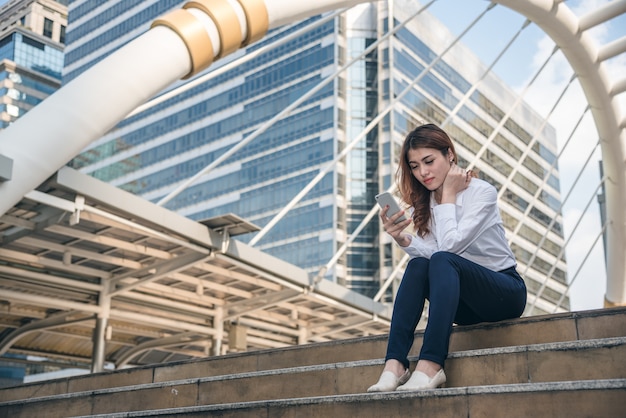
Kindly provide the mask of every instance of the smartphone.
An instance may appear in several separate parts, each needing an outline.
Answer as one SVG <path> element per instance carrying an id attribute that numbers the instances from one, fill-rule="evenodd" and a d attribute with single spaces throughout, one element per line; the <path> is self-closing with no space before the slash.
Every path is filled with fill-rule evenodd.
<path id="1" fill-rule="evenodd" d="M 391 193 L 387 192 L 383 192 L 375 196 L 375 198 L 381 208 L 383 208 L 387 205 L 390 205 L 388 210 L 387 215 L 389 217 L 393 215 L 399 211 L 402 211 L 396 200 Z M 398 223 L 407 219 L 405 215 L 403 215 L 394 222 Z"/>

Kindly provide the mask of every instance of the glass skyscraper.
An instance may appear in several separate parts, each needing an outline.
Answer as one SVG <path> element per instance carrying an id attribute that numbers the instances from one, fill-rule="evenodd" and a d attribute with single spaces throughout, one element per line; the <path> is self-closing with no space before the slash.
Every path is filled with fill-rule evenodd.
<path id="1" fill-rule="evenodd" d="M 127 118 L 71 162 L 72 167 L 157 203 L 184 181 L 200 171 L 350 61 L 361 55 L 365 56 L 228 159 L 165 204 L 169 208 L 198 221 L 231 212 L 263 227 L 348 146 L 352 147 L 345 159 L 340 160 L 255 246 L 305 269 L 314 278 L 345 243 L 349 247 L 327 271 L 322 270 L 324 277 L 373 297 L 402 256 L 381 231 L 377 215 L 364 225 L 360 224 L 375 205 L 374 195 L 388 188 L 393 182 L 399 148 L 405 134 L 417 123 L 431 122 L 443 125 L 459 145 L 457 151 L 464 165 L 474 161 L 482 176 L 502 191 L 500 210 L 531 295 L 539 290 L 546 274 L 552 277 L 533 313 L 549 312 L 565 288 L 566 264 L 556 259 L 564 243 L 561 222 L 558 170 L 551 166 L 556 157 L 555 131 L 549 126 L 540 129 L 543 120 L 525 104 L 520 106 L 497 133 L 493 132 L 517 96 L 492 74 L 473 89 L 480 71 L 485 68 L 471 52 L 459 45 L 438 60 L 451 36 L 432 16 L 419 15 L 384 42 L 375 43 L 417 10 L 418 2 L 396 1 L 392 11 L 384 1 L 359 6 L 229 70 L 217 73 L 200 83 Z M 69 22 L 63 82 L 70 81 L 105 56 L 147 30 L 155 18 L 180 5 L 181 1 L 77 0 L 69 2 Z M 322 20 L 320 16 L 271 31 L 264 39 L 214 64 L 207 72 Z M 537 246 L 553 218 L 557 220 L 547 238 Z M 426 68 L 426 72 L 407 93 L 400 95 Z M 254 239 L 252 235 L 237 237 L 243 241 Z M 445 119 L 462 103 L 449 122 Z M 360 232 L 353 241 L 349 238 L 358 228 Z M 386 112 L 378 124 L 376 119 L 381 112 Z M 181 80 L 172 89 L 186 84 Z M 357 145 L 350 143 L 362 135 Z"/>
<path id="2" fill-rule="evenodd" d="M 60 87 L 64 58 L 64 47 L 67 22 L 67 8 L 64 1 L 35 1 L 11 0 L 0 8 L 0 94 L 3 98 L 0 108 L 0 128 L 5 128 L 12 122 L 46 98 Z"/>

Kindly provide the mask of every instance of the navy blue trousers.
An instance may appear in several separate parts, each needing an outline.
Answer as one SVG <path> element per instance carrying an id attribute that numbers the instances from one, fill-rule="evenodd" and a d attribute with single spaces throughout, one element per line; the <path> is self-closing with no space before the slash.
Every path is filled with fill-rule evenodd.
<path id="1" fill-rule="evenodd" d="M 526 299 L 526 285 L 514 267 L 497 272 L 481 266 L 458 255 L 447 252 L 436 252 L 429 258 L 413 258 L 408 264 L 397 293 L 394 305 L 387 349 L 386 360 L 393 359 L 400 361 L 408 369 L 409 363 L 407 357 L 413 343 L 415 330 L 421 316 L 426 299 L 429 299 L 429 314 L 419 358 L 435 362 L 443 367 L 448 353 L 449 341 L 453 324 L 468 325 L 483 322 L 491 322 L 520 317 L 525 309 Z"/>

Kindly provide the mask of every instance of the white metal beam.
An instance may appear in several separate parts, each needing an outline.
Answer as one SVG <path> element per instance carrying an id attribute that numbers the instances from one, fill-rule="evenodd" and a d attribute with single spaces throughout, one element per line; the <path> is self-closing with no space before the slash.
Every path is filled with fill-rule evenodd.
<path id="1" fill-rule="evenodd" d="M 84 321 L 93 319 L 95 317 L 91 314 L 86 314 L 83 312 L 65 311 L 43 319 L 34 321 L 28 324 L 18 328 L 4 337 L 0 342 L 0 356 L 6 353 L 13 343 L 19 340 L 23 336 L 28 334 L 34 332 Z"/>
<path id="2" fill-rule="evenodd" d="M 620 112 L 619 105 L 611 94 L 612 85 L 603 62 L 598 62 L 598 48 L 584 29 L 603 21 L 617 13 L 612 7 L 617 8 L 623 12 L 626 4 L 625 0 L 615 1 L 611 5 L 592 14 L 581 22 L 568 7 L 566 3 L 554 0 L 498 0 L 497 2 L 522 14 L 534 22 L 558 45 L 576 74 L 589 104 L 600 139 L 604 172 L 608 180 L 605 184 L 607 225 L 607 289 L 605 297 L 605 305 L 626 305 L 626 210 L 626 170 L 624 164 L 626 153 L 626 131 L 620 126 L 623 118 Z"/>
<path id="3" fill-rule="evenodd" d="M 578 25 L 580 31 L 584 31 L 603 23 L 622 14 L 626 13 L 626 0 L 612 0 L 614 1 L 607 2 L 601 6 L 583 16 L 580 17 Z"/>

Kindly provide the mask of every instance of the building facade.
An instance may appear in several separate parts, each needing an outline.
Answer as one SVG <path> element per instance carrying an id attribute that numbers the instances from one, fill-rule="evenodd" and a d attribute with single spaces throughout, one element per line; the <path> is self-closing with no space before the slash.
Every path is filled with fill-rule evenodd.
<path id="1" fill-rule="evenodd" d="M 64 58 L 65 31 L 67 26 L 67 2 L 47 0 L 11 0 L 0 7 L 0 129 L 4 129 L 55 91 L 60 87 Z M 7 361 L 0 362 L 0 387 L 21 383 L 25 375 L 47 371 L 46 366 L 29 364 L 25 366 L 24 355 L 4 355 L 13 358 L 15 362 Z"/>
<path id="2" fill-rule="evenodd" d="M 499 188 L 502 217 L 531 295 L 543 293 L 532 313 L 550 312 L 565 288 L 566 264 L 559 255 L 563 246 L 555 132 L 526 104 L 515 109 L 499 131 L 495 129 L 516 99 L 514 92 L 491 74 L 474 87 L 485 65 L 460 44 L 438 59 L 452 37 L 432 16 L 411 17 L 420 5 L 416 2 L 396 1 L 392 10 L 385 1 L 363 5 L 326 22 L 320 16 L 271 31 L 264 39 L 213 65 L 196 85 L 186 89 L 184 80 L 171 87 L 177 94 L 128 117 L 105 136 L 92 144 L 70 164 L 75 168 L 154 202 L 166 200 L 165 206 L 198 221 L 231 212 L 263 228 L 304 189 L 311 188 L 255 245 L 260 249 L 308 270 L 312 278 L 319 275 L 373 297 L 403 256 L 381 232 L 377 215 L 364 222 L 375 206 L 374 196 L 392 185 L 399 149 L 405 134 L 416 124 L 430 122 L 442 125 L 457 142 L 462 164 L 475 164 L 481 176 Z M 180 5 L 180 1 L 155 1 L 112 0 L 107 2 L 71 1 L 63 82 L 69 82 L 99 60 L 149 28 L 153 19 Z M 354 59 L 355 63 L 236 153 L 169 200 L 170 193 L 279 113 Z M 226 71 L 213 72 L 246 54 L 294 34 L 298 35 Z M 387 37 L 391 30 L 405 20 L 407 24 Z M 349 148 L 347 156 L 335 162 L 336 157 Z M 340 250 L 336 263 L 324 268 Z M 252 241 L 254 234 L 237 238 Z M 545 275 L 552 277 L 542 290 Z M 541 238 L 547 227 L 551 229 L 546 238 Z M 390 301 L 392 286 L 385 297 Z"/>
<path id="3" fill-rule="evenodd" d="M 0 95 L 2 102 L 0 106 L 0 128 L 5 128 L 9 124 L 46 98 L 60 87 L 64 58 L 65 35 L 67 24 L 67 8 L 66 1 L 39 0 L 41 1 L 11 0 L 0 8 Z"/>

